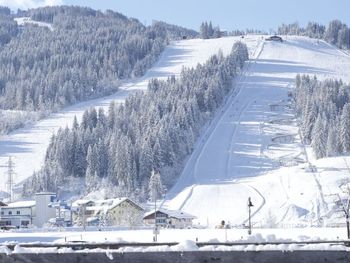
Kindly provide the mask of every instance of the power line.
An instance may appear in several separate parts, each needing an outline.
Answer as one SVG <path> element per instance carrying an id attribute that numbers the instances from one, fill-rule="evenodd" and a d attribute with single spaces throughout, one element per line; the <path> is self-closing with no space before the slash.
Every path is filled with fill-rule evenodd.
<path id="1" fill-rule="evenodd" d="M 13 198 L 13 190 L 14 180 L 13 182 L 15 171 L 14 173 L 14 168 L 15 166 L 13 161 L 12 160 L 11 155 L 8 160 L 7 166 L 7 170 L 6 175 L 7 173 L 7 181 L 6 185 L 7 187 L 7 191 L 9 195 L 9 202 L 12 202 Z"/>

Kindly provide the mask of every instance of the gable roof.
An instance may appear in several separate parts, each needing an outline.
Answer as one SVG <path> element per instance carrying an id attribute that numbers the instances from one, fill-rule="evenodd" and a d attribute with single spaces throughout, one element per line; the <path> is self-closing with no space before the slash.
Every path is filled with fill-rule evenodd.
<path id="1" fill-rule="evenodd" d="M 197 217 L 195 216 L 190 214 L 179 210 L 171 210 L 161 208 L 156 210 L 156 211 L 167 215 L 167 217 L 171 218 L 182 219 L 194 219 Z M 144 216 L 144 218 L 149 217 L 149 216 L 154 214 L 154 211 L 148 211 Z"/>
<path id="2" fill-rule="evenodd" d="M 19 202 L 14 202 L 7 205 L 6 207 L 11 208 L 27 208 L 32 207 L 36 205 L 36 202 L 34 201 L 17 201 Z"/>
<path id="3" fill-rule="evenodd" d="M 106 213 L 110 210 L 118 206 L 122 203 L 126 201 L 129 202 L 139 209 L 144 211 L 145 210 L 143 207 L 132 200 L 126 197 L 122 197 L 118 198 L 111 199 L 93 200 L 76 200 L 72 205 L 72 207 L 77 207 L 81 205 L 85 205 L 90 204 L 86 208 L 87 211 L 95 211 L 95 213 L 99 213 L 101 212 Z"/>
<path id="4" fill-rule="evenodd" d="M 0 202 L 0 207 L 3 206 L 7 206 L 7 204 L 6 204 L 1 201 Z"/>

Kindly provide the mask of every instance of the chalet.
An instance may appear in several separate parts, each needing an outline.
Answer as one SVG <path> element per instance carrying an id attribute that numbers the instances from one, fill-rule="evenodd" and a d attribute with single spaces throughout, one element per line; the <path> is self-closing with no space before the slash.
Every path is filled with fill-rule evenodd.
<path id="1" fill-rule="evenodd" d="M 176 210 L 158 209 L 156 212 L 156 221 L 158 226 L 168 228 L 186 228 L 191 227 L 193 223 L 193 219 L 197 218 L 196 217 L 190 214 L 186 213 L 182 211 Z M 144 215 L 143 220 L 146 225 L 154 225 L 155 219 L 155 213 L 154 211 L 150 211 Z"/>
<path id="2" fill-rule="evenodd" d="M 280 36 L 274 35 L 275 36 L 271 36 L 265 39 L 265 40 L 270 41 L 284 42 L 283 41 L 283 40 Z"/>
<path id="3" fill-rule="evenodd" d="M 84 224 L 89 225 L 99 225 L 122 226 L 138 226 L 142 224 L 142 218 L 145 210 L 140 205 L 128 198 L 124 197 L 122 198 L 109 199 L 92 201 L 93 200 L 78 200 L 72 204 L 73 219 L 76 223 L 80 225 Z"/>

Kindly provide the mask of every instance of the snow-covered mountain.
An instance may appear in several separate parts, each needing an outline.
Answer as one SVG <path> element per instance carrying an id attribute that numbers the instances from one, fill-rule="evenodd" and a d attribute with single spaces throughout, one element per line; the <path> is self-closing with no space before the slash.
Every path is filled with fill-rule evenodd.
<path id="1" fill-rule="evenodd" d="M 239 37 L 230 37 L 228 38 L 205 40 L 197 39 L 174 42 L 166 48 L 157 64 L 147 72 L 145 76 L 139 79 L 124 84 L 116 94 L 98 99 L 76 104 L 50 116 L 33 125 L 27 126 L 8 135 L 0 137 L 0 175 L 2 179 L 0 182 L 0 189 L 6 190 L 6 165 L 9 156 L 12 156 L 15 164 L 15 173 L 14 181 L 18 186 L 19 191 L 22 182 L 33 174 L 34 171 L 38 171 L 42 166 L 46 150 L 49 144 L 50 138 L 60 127 L 70 127 L 76 115 L 79 122 L 85 110 L 91 107 L 102 107 L 107 111 L 110 101 L 123 102 L 130 92 L 138 90 L 146 90 L 149 79 L 156 78 L 166 78 L 173 75 L 179 75 L 183 67 L 194 67 L 199 63 L 203 63 L 212 55 L 217 53 L 220 48 L 226 56 L 230 52 L 234 42 L 240 39 Z M 250 49 L 254 51 L 257 41 L 257 37 L 249 37 L 244 40 Z"/>
<path id="2" fill-rule="evenodd" d="M 341 222 L 340 214 L 335 211 L 336 193 L 340 192 L 339 186 L 348 178 L 348 157 L 340 157 L 315 160 L 309 148 L 302 145 L 297 124 L 287 92 L 292 90 L 294 79 L 297 73 L 315 74 L 321 79 L 332 77 L 350 81 L 350 57 L 346 54 L 323 41 L 301 37 L 287 37 L 283 43 L 275 42 L 265 42 L 263 36 L 247 36 L 243 39 L 234 37 L 206 40 L 193 39 L 174 42 L 166 48 L 158 63 L 142 78 L 123 85 L 119 92 L 111 96 L 74 105 L 63 110 L 35 124 L 16 131 L 7 136 L 0 137 L 0 186 L 0 190 L 6 190 L 5 165 L 9 156 L 14 157 L 16 175 L 14 179 L 18 186 L 36 170 L 40 169 L 51 135 L 61 127 L 70 126 L 75 115 L 80 119 L 84 111 L 93 106 L 107 108 L 112 99 L 121 103 L 129 93 L 135 90 L 145 90 L 150 78 L 165 78 L 172 75 L 179 75 L 183 66 L 191 67 L 204 62 L 213 54 L 217 53 L 220 48 L 227 55 L 234 41 L 241 40 L 248 44 L 251 60 L 246 64 L 244 73 L 236 81 L 237 91 L 228 98 L 226 103 L 198 140 L 195 148 L 187 163 L 177 184 L 169 192 L 164 206 L 174 209 L 181 209 L 197 216 L 199 224 L 218 225 L 222 219 L 234 225 L 244 224 L 247 220 L 247 199 L 251 196 L 253 204 L 253 223 L 257 225 L 321 225 Z"/>
<path id="3" fill-rule="evenodd" d="M 249 196 L 253 203 L 253 221 L 257 226 L 286 225 L 290 226 L 307 225 L 320 225 L 338 223 L 344 221 L 334 204 L 339 199 L 335 194 L 341 192 L 340 187 L 348 177 L 347 161 L 348 157 L 329 158 L 316 161 L 309 149 L 301 144 L 297 123 L 292 109 L 288 92 L 292 90 L 296 73 L 315 74 L 321 79 L 328 78 L 340 78 L 349 82 L 350 57 L 322 41 L 300 37 L 288 37 L 285 42 L 265 42 L 257 48 L 242 77 L 238 80 L 239 92 L 231 97 L 198 141 L 197 146 L 187 164 L 177 184 L 170 192 L 164 205 L 173 209 L 181 209 L 196 215 L 200 224 L 218 225 L 223 220 L 234 225 L 243 225 L 248 219 L 247 202 Z"/>

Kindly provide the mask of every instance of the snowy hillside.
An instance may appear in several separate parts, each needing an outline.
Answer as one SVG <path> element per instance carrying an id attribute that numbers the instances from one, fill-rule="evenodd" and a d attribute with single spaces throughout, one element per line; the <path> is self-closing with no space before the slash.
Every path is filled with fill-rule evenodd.
<path id="1" fill-rule="evenodd" d="M 80 120 L 84 111 L 93 106 L 108 108 L 108 103 L 114 100 L 121 102 L 133 91 L 146 89 L 148 80 L 152 78 L 163 78 L 180 73 L 183 66 L 191 67 L 204 62 L 220 49 L 227 55 L 234 41 L 239 39 L 247 43 L 250 50 L 251 61 L 246 64 L 244 74 L 236 80 L 238 90 L 228 98 L 225 105 L 203 133 L 187 163 L 177 184 L 167 193 L 167 201 L 162 205 L 174 209 L 181 209 L 196 216 L 199 224 L 215 226 L 223 220 L 239 227 L 246 222 L 248 215 L 246 204 L 249 196 L 253 200 L 253 224 L 257 226 L 273 226 L 326 225 L 331 226 L 335 223 L 343 223 L 343 219 L 334 204 L 337 199 L 336 193 L 340 191 L 339 186 L 345 183 L 349 172 L 347 165 L 350 161 L 348 157 L 329 158 L 316 161 L 313 157 L 310 149 L 301 144 L 296 120 L 287 94 L 293 87 L 294 79 L 297 73 L 316 74 L 320 80 L 331 77 L 350 82 L 350 56 L 322 41 L 301 37 L 289 37 L 282 43 L 263 41 L 261 36 L 249 36 L 242 39 L 235 37 L 206 40 L 195 39 L 175 42 L 166 48 L 159 61 L 144 77 L 123 85 L 118 93 L 111 96 L 82 103 L 69 107 L 35 124 L 16 131 L 7 136 L 0 137 L 0 177 L 0 190 L 6 190 L 5 166 L 9 156 L 13 157 L 16 173 L 15 180 L 19 190 L 22 182 L 40 168 L 51 136 L 60 127 L 70 126 L 75 114 Z"/>
<path id="2" fill-rule="evenodd" d="M 197 63 L 204 63 L 211 55 L 216 54 L 220 48 L 224 54 L 228 54 L 231 50 L 233 43 L 241 38 L 235 37 L 206 40 L 198 39 L 174 42 L 166 48 L 160 59 L 156 65 L 148 71 L 144 77 L 125 84 L 121 87 L 119 92 L 111 96 L 85 102 L 71 106 L 35 124 L 16 131 L 7 136 L 0 137 L 0 175 L 2 179 L 0 182 L 0 190 L 6 190 L 6 178 L 5 173 L 8 156 L 12 156 L 15 163 L 15 174 L 14 183 L 20 183 L 27 178 L 32 175 L 33 171 L 39 170 L 43 162 L 43 159 L 52 134 L 57 131 L 59 127 L 71 126 L 75 114 L 78 119 L 81 119 L 83 112 L 93 106 L 100 107 L 104 107 L 106 111 L 110 102 L 114 100 L 119 102 L 123 101 L 130 92 L 136 90 L 143 90 L 147 88 L 148 81 L 152 78 L 165 78 L 172 75 L 178 75 L 181 71 L 182 67 L 192 67 L 197 65 Z M 256 46 L 258 37 L 248 37 L 243 40 L 253 52 Z M 20 190 L 21 183 L 17 189 Z"/>
<path id="3" fill-rule="evenodd" d="M 319 79 L 330 78 L 341 78 L 348 83 L 350 79 L 350 57 L 322 41 L 300 37 L 288 37 L 285 42 L 266 42 L 256 50 L 255 56 L 246 66 L 246 71 L 237 83 L 240 89 L 237 95 L 231 96 L 224 108 L 217 114 L 216 118 L 202 135 L 177 184 L 170 192 L 164 206 L 174 209 L 182 209 L 197 216 L 199 224 L 215 226 L 223 220 L 239 227 L 246 222 L 248 217 L 247 204 L 248 197 L 252 198 L 253 206 L 253 223 L 257 226 L 267 226 L 330 225 L 344 221 L 334 204 L 337 199 L 336 193 L 340 192 L 339 186 L 343 184 L 349 173 L 346 164 L 347 157 L 342 157 L 315 161 L 309 149 L 305 149 L 300 141 L 297 125 L 287 93 L 293 88 L 294 79 L 297 73 L 316 74 Z"/>

